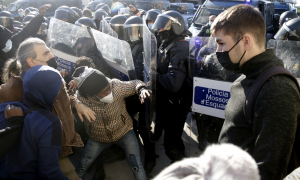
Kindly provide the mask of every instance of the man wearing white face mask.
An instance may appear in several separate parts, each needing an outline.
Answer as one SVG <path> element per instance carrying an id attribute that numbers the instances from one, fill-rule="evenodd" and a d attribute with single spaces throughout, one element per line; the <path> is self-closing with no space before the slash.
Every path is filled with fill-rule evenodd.
<path id="1" fill-rule="evenodd" d="M 209 18 L 209 22 L 204 26 L 202 27 L 198 35 L 198 36 L 205 37 L 209 37 L 211 35 L 210 30 L 212 24 L 217 16 L 215 15 L 211 15 Z"/>
<path id="2" fill-rule="evenodd" d="M 22 22 L 24 17 L 24 10 L 23 9 L 19 9 L 18 12 L 18 16 L 17 16 L 13 19 L 16 21 Z"/>
<path id="3" fill-rule="evenodd" d="M 123 82 L 119 80 L 106 78 L 104 74 L 95 69 L 86 67 L 80 67 L 75 70 L 73 76 L 74 80 L 69 83 L 71 89 L 75 85 L 78 89 L 78 99 L 84 104 L 93 110 L 96 114 L 96 120 L 92 122 L 84 121 L 87 133 L 90 137 L 87 143 L 80 161 L 76 168 L 76 171 L 80 178 L 83 178 L 91 165 L 101 152 L 108 146 L 115 144 L 119 145 L 127 153 L 125 153 L 136 180 L 145 180 L 146 176 L 140 157 L 138 141 L 134 132 L 132 120 L 126 109 L 125 98 L 138 93 L 142 104 L 145 98 L 150 96 L 150 93 L 147 89 L 146 84 L 138 80 Z"/>

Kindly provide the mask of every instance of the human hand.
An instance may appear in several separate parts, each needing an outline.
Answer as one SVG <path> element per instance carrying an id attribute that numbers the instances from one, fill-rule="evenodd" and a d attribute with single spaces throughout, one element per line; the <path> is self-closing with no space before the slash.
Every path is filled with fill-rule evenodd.
<path id="1" fill-rule="evenodd" d="M 140 94 L 139 97 L 142 105 L 144 102 L 144 98 L 145 100 L 148 96 L 149 98 L 151 93 L 152 95 L 152 91 L 145 89 L 143 89 Z"/>
<path id="2" fill-rule="evenodd" d="M 79 102 L 79 103 L 76 104 L 75 107 L 77 111 L 77 113 L 82 122 L 83 122 L 83 114 L 86 117 L 89 122 L 91 122 L 91 120 L 95 121 L 96 120 L 95 113 L 95 112 L 90 109 L 90 108 Z"/>
<path id="3" fill-rule="evenodd" d="M 68 75 L 68 73 L 66 69 L 62 69 L 60 72 L 61 76 L 64 77 Z"/>
<path id="4" fill-rule="evenodd" d="M 135 12 L 136 10 L 136 8 L 132 5 L 127 6 L 129 7 L 131 12 Z"/>
<path id="5" fill-rule="evenodd" d="M 39 10 L 39 14 L 42 16 L 44 16 L 46 12 L 47 9 L 51 7 L 51 4 L 46 4 L 42 6 L 41 6 Z"/>
<path id="6" fill-rule="evenodd" d="M 23 110 L 19 107 L 12 105 L 10 105 L 10 104 L 6 106 L 5 111 L 5 118 L 8 119 L 15 116 L 24 116 Z"/>
<path id="7" fill-rule="evenodd" d="M 72 80 L 69 82 L 69 86 L 71 90 L 72 88 L 74 91 L 77 87 L 77 86 L 74 80 Z"/>

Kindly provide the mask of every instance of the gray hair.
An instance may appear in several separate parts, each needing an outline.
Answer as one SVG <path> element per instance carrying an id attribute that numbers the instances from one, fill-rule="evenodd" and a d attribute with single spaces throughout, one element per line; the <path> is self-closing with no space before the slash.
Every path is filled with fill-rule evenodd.
<path id="1" fill-rule="evenodd" d="M 247 152 L 236 146 L 231 144 L 222 144 L 220 145 L 212 145 L 207 147 L 203 154 L 199 157 L 195 158 L 189 158 L 173 164 L 162 171 L 154 180 L 180 180 L 178 179 L 190 180 L 194 179 L 201 180 L 242 180 L 260 180 L 259 172 L 258 167 L 255 161 Z"/>
<path id="2" fill-rule="evenodd" d="M 27 39 L 21 43 L 17 51 L 16 59 L 21 63 L 22 66 L 21 73 L 22 78 L 23 76 L 30 68 L 27 62 L 27 58 L 29 57 L 36 58 L 37 55 L 35 51 L 34 52 L 34 47 L 37 45 L 46 45 L 44 41 L 38 38 L 29 38 Z"/>

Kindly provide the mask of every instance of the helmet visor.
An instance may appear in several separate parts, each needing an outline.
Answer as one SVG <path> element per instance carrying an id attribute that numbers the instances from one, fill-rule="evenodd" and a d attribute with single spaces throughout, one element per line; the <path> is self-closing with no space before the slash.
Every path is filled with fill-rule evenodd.
<path id="1" fill-rule="evenodd" d="M 123 37 L 124 36 L 123 33 L 123 24 L 110 24 L 111 28 L 118 34 L 118 37 Z"/>
<path id="2" fill-rule="evenodd" d="M 1 25 L 5 27 L 12 27 L 14 23 L 14 22 L 13 18 L 9 17 L 2 16 L 1 18 L 0 16 L 0 25 Z"/>
<path id="3" fill-rule="evenodd" d="M 170 30 L 171 28 L 171 24 L 175 23 L 180 25 L 181 27 L 181 25 L 176 18 L 174 18 L 171 16 L 165 14 L 162 14 L 158 15 L 156 20 L 152 28 L 154 30 L 164 29 L 165 30 Z"/>
<path id="4" fill-rule="evenodd" d="M 142 30 L 143 26 L 139 24 L 133 24 L 125 26 L 124 27 L 124 40 L 134 42 L 134 41 L 138 41 L 142 35 Z"/>
<path id="5" fill-rule="evenodd" d="M 280 29 L 276 34 L 274 37 L 274 39 L 279 40 L 286 40 L 289 36 L 293 36 L 297 38 L 300 38 L 296 33 L 296 31 L 292 31 L 286 24 L 285 22 L 282 27 Z"/>
<path id="6" fill-rule="evenodd" d="M 55 12 L 54 18 L 61 20 L 68 21 L 68 17 L 69 11 L 65 9 L 59 9 L 55 11 Z"/>

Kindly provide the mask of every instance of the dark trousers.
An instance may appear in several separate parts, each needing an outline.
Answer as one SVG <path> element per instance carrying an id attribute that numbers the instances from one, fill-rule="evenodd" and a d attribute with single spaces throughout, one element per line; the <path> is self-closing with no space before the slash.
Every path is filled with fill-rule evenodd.
<path id="1" fill-rule="evenodd" d="M 162 132 L 163 129 L 164 131 L 164 146 L 166 154 L 168 155 L 168 152 L 175 150 L 173 149 L 183 152 L 185 149 L 183 141 L 181 137 L 183 132 L 184 125 L 186 120 L 187 112 L 188 114 L 187 107 L 187 99 L 185 98 L 177 98 L 175 99 L 167 98 L 163 96 L 157 96 L 156 101 L 156 115 L 155 134 L 159 136 Z M 170 156 L 168 158 L 172 159 Z"/>

